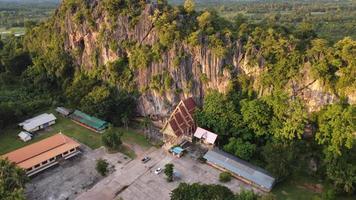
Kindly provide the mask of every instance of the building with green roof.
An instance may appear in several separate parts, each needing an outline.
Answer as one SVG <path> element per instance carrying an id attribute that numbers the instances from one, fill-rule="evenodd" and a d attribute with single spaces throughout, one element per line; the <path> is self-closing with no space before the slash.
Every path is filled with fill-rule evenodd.
<path id="1" fill-rule="evenodd" d="M 108 122 L 104 121 L 93 116 L 91 116 L 81 111 L 77 110 L 75 110 L 70 116 L 71 119 L 82 126 L 86 127 L 87 128 L 96 132 L 103 132 L 108 126 Z"/>

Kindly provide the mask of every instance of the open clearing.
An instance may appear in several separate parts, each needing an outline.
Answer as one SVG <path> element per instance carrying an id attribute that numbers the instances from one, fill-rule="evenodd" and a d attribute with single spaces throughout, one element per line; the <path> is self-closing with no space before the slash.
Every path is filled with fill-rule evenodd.
<path id="1" fill-rule="evenodd" d="M 133 160 L 126 165 L 121 167 L 116 167 L 117 170 L 112 174 L 101 181 L 91 189 L 77 197 L 78 200 L 114 199 L 120 197 L 125 200 L 129 200 L 133 199 L 138 200 L 164 200 L 169 199 L 170 191 L 177 187 L 182 182 L 192 183 L 197 182 L 212 184 L 221 184 L 218 180 L 218 178 L 220 171 L 207 165 L 194 160 L 187 156 L 180 158 L 173 157 L 162 149 L 151 148 L 147 153 L 151 160 L 145 164 L 141 163 L 140 159 Z M 159 175 L 154 174 L 154 170 L 159 167 L 163 168 L 166 163 L 172 163 L 175 165 L 175 169 L 180 176 L 173 183 L 168 183 L 163 172 Z M 241 188 L 250 189 L 252 188 L 241 181 L 234 179 L 225 185 L 235 192 L 239 192 Z"/>

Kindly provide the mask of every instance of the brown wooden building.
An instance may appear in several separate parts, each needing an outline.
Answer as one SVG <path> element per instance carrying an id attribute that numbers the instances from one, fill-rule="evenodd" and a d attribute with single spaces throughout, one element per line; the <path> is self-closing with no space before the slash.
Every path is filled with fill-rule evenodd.
<path id="1" fill-rule="evenodd" d="M 167 148 L 171 147 L 178 144 L 184 140 L 192 141 L 193 135 L 197 127 L 193 117 L 194 113 L 196 109 L 196 104 L 192 97 L 187 99 L 182 100 L 176 107 L 168 120 L 165 124 L 161 131 L 163 134 L 163 139 Z"/>

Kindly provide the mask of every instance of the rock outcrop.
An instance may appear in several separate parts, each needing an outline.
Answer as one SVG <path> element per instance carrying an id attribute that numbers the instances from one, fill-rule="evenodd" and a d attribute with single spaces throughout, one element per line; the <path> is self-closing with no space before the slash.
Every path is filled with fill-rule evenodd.
<path id="1" fill-rule="evenodd" d="M 174 106 L 181 99 L 192 96 L 197 102 L 201 104 L 206 93 L 210 89 L 216 89 L 222 92 L 226 92 L 233 74 L 244 73 L 249 75 L 257 79 L 259 72 L 263 70 L 263 66 L 247 66 L 246 56 L 242 49 L 242 45 L 238 40 L 231 44 L 228 55 L 224 58 L 220 58 L 214 55 L 207 45 L 202 45 L 198 47 L 192 47 L 184 43 L 176 44 L 169 50 L 163 53 L 160 61 L 154 61 L 145 68 L 135 70 L 135 79 L 137 87 L 142 91 L 139 99 L 137 111 L 141 115 L 154 117 L 159 119 L 167 117 Z M 108 15 L 103 9 L 102 1 L 98 0 L 89 0 L 89 8 L 94 25 L 85 20 L 81 23 L 78 23 L 73 20 L 76 11 L 68 10 L 65 16 L 65 23 L 62 32 L 65 33 L 65 49 L 73 54 L 76 52 L 74 57 L 75 63 L 81 66 L 81 70 L 88 71 L 93 70 L 98 66 L 104 66 L 108 63 L 114 61 L 121 56 L 130 53 L 119 49 L 115 51 L 110 48 L 108 43 L 105 38 L 110 38 L 110 41 L 119 45 L 126 41 L 133 41 L 141 44 L 152 45 L 159 40 L 158 34 L 151 19 L 157 7 L 153 4 L 147 4 L 141 13 L 138 22 L 132 26 L 129 17 L 120 15 L 115 20 L 115 24 L 112 23 Z M 301 73 L 302 78 L 297 82 L 292 82 L 286 86 L 286 90 L 292 95 L 299 96 L 305 101 L 311 111 L 318 110 L 320 106 L 333 102 L 337 98 L 333 95 L 323 91 L 323 88 L 318 81 L 311 79 L 308 70 L 303 69 Z M 166 72 L 172 77 L 173 83 L 170 89 L 167 89 L 162 92 L 154 90 L 144 90 L 150 83 L 153 77 L 162 73 Z M 183 52 L 185 56 L 180 61 L 178 65 L 174 63 L 176 57 Z M 233 66 L 233 69 L 227 69 L 227 66 Z M 255 90 L 259 90 L 258 85 Z"/>

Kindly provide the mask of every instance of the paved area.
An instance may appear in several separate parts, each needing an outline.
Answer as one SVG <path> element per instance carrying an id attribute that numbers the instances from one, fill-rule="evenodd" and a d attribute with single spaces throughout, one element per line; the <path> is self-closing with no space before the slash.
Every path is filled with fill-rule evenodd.
<path id="1" fill-rule="evenodd" d="M 139 158 L 129 162 L 125 165 L 120 167 L 116 167 L 116 171 L 109 176 L 105 178 L 98 183 L 94 187 L 78 196 L 77 200 L 94 200 L 101 199 L 99 200 L 113 199 L 119 194 L 132 184 L 141 176 L 151 169 L 157 162 L 161 161 L 164 156 L 165 156 L 163 152 L 158 150 L 155 148 L 150 148 L 145 155 L 149 155 L 152 159 L 146 164 L 141 164 L 141 157 L 137 157 Z"/>
<path id="2" fill-rule="evenodd" d="M 212 184 L 221 184 L 218 180 L 218 178 L 220 171 L 212 167 L 194 160 L 188 156 L 181 158 L 176 158 L 161 149 L 150 148 L 152 149 L 145 153 L 153 159 L 145 164 L 141 163 L 140 158 L 131 161 L 126 165 L 116 169 L 114 173 L 102 180 L 92 188 L 78 197 L 77 200 L 94 200 L 98 199 L 105 200 L 117 199 L 132 200 L 162 200 L 169 199 L 170 192 L 182 182 L 192 183 L 197 182 Z M 163 172 L 159 175 L 154 174 L 154 170 L 159 167 L 163 168 L 166 163 L 173 163 L 175 166 L 175 171 L 180 175 L 174 182 L 169 183 L 165 180 L 165 176 Z M 239 192 L 241 188 L 252 189 L 251 187 L 238 180 L 234 179 L 225 185 L 235 192 Z"/>
<path id="3" fill-rule="evenodd" d="M 193 183 L 197 182 L 209 184 L 221 184 L 218 180 L 220 171 L 206 164 L 200 163 L 187 155 L 181 158 L 174 157 L 162 149 L 157 149 L 153 147 L 147 150 L 135 148 L 139 155 L 137 159 L 131 160 L 121 153 L 111 154 L 107 154 L 103 148 L 93 151 L 83 145 L 83 154 L 69 161 L 65 161 L 57 166 L 45 171 L 32 179 L 26 186 L 26 198 L 30 200 L 70 200 L 74 199 L 83 200 L 110 200 L 114 199 L 135 200 L 168 200 L 171 191 L 175 188 L 182 182 Z M 157 176 L 154 172 L 158 167 L 164 168 L 166 163 L 173 163 L 175 167 L 175 171 L 179 176 L 174 182 L 168 183 L 163 172 Z M 100 158 L 106 159 L 113 167 L 111 174 L 104 178 L 99 175 L 95 169 L 96 160 Z M 234 179 L 225 185 L 235 192 L 239 192 L 241 188 L 252 189 L 251 187 L 238 180 Z M 142 156 L 150 156 L 151 160 L 144 165 L 141 161 Z"/>
<path id="4" fill-rule="evenodd" d="M 107 154 L 103 148 L 98 149 L 93 151 L 83 145 L 81 148 L 82 154 L 67 161 L 62 162 L 58 165 L 46 170 L 32 178 L 26 186 L 26 192 L 25 190 L 26 199 L 31 200 L 68 200 L 75 199 L 80 194 L 93 186 L 103 178 L 95 171 L 96 159 L 102 158 L 107 160 L 112 165 L 116 167 L 124 166 L 131 160 L 122 154 Z"/>
<path id="5" fill-rule="evenodd" d="M 222 184 L 218 179 L 220 171 L 208 165 L 200 163 L 188 157 L 176 158 L 170 155 L 164 157 L 161 161 L 155 164 L 153 168 L 142 175 L 137 180 L 121 193 L 119 195 L 122 199 L 127 200 L 166 200 L 170 199 L 170 192 L 178 186 L 180 182 L 192 183 L 201 182 L 199 183 L 214 184 Z M 179 178 L 176 178 L 175 182 L 168 183 L 165 178 L 165 174 L 163 172 L 157 176 L 154 172 L 155 169 L 159 167 L 164 168 L 164 165 L 168 163 L 173 163 L 175 167 L 175 171 L 179 174 Z M 251 187 L 236 179 L 232 179 L 232 181 L 224 185 L 228 187 L 235 192 L 239 192 L 243 188 L 248 189 L 252 189 Z"/>

